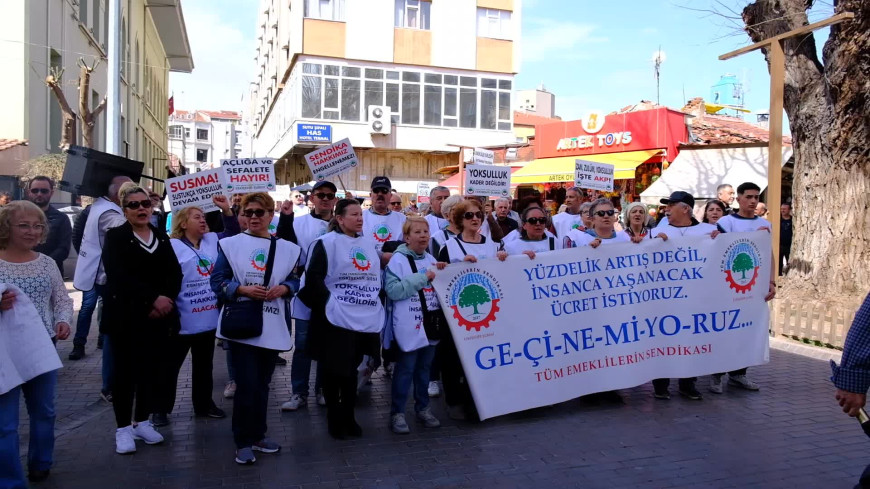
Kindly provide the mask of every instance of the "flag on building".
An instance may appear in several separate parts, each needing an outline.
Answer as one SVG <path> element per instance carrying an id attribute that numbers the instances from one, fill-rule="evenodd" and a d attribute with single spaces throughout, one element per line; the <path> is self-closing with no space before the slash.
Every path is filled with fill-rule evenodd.
<path id="1" fill-rule="evenodd" d="M 174 112 L 174 94 L 169 98 L 168 103 L 168 115 L 172 115 Z"/>

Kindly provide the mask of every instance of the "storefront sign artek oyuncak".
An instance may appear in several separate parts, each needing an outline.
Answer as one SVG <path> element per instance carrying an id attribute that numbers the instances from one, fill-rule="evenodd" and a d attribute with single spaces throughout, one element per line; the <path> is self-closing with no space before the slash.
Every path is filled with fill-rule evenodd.
<path id="1" fill-rule="evenodd" d="M 605 125 L 606 115 L 600 111 L 590 111 L 585 114 L 581 120 L 583 130 L 588 134 L 572 137 L 559 139 L 556 150 L 568 150 L 592 148 L 602 148 L 626 145 L 632 142 L 632 135 L 630 131 L 611 132 L 602 134 L 598 134 Z"/>

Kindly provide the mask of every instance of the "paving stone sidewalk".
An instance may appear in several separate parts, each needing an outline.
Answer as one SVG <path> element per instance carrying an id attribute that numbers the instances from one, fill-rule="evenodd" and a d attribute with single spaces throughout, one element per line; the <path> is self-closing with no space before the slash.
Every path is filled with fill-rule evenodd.
<path id="1" fill-rule="evenodd" d="M 654 400 L 650 385 L 623 390 L 624 405 L 578 400 L 473 424 L 447 420 L 442 400 L 434 400 L 434 413 L 443 421 L 442 429 L 428 430 L 410 420 L 412 435 L 400 436 L 389 432 L 389 383 L 377 374 L 370 393 L 362 395 L 357 415 L 365 435 L 358 440 L 334 441 L 326 435 L 325 412 L 310 399 L 309 407 L 294 413 L 280 413 L 279 405 L 289 396 L 289 366 L 276 368 L 270 402 L 269 435 L 284 447 L 279 455 L 260 455 L 254 467 L 234 464 L 231 421 L 192 418 L 189 365 L 185 364 L 179 383 L 178 403 L 170 426 L 160 429 L 168 440 L 161 446 L 138 445 L 138 453 L 122 457 L 114 453 L 114 424 L 111 406 L 99 400 L 100 362 L 93 330 L 85 361 L 68 362 L 71 341 L 62 342 L 59 349 L 66 367 L 60 373 L 58 400 L 58 436 L 51 478 L 33 488 L 237 488 L 429 488 L 433 487 L 504 488 L 678 488 L 851 488 L 869 460 L 869 441 L 855 421 L 842 414 L 834 402 L 828 362 L 773 349 L 770 364 L 750 369 L 750 376 L 762 385 L 760 393 L 728 389 L 723 396 L 706 392 L 708 377 L 699 379 L 705 400 L 692 402 L 676 395 L 676 383 L 671 384 L 674 397 L 668 401 Z M 215 349 L 215 401 L 230 413 L 233 404 L 220 396 L 227 377 L 223 350 Z M 22 410 L 22 430 L 26 433 L 26 413 Z"/>

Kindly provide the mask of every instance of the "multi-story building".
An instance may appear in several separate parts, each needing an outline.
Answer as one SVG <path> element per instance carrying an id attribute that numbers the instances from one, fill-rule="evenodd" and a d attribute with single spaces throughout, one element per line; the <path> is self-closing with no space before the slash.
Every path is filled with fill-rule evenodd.
<path id="1" fill-rule="evenodd" d="M 194 172 L 219 167 L 221 159 L 235 158 L 248 155 L 242 154 L 241 132 L 241 117 L 237 112 L 227 111 L 207 111 L 203 110 L 191 111 L 176 110 L 169 118 L 169 152 L 179 158 L 188 172 Z"/>
<path id="2" fill-rule="evenodd" d="M 366 189 L 374 175 L 389 175 L 398 191 L 415 192 L 417 181 L 436 181 L 435 169 L 459 163 L 460 147 L 504 145 L 513 142 L 511 101 L 515 74 L 519 65 L 521 0 L 261 0 L 255 57 L 257 69 L 245 114 L 252 130 L 254 154 L 279 158 L 276 170 L 282 183 L 304 182 L 312 179 L 302 156 L 318 145 L 349 138 L 362 163 L 343 178 L 350 188 Z"/>
<path id="3" fill-rule="evenodd" d="M 79 102 L 79 58 L 91 65 L 100 60 L 90 80 L 90 106 L 95 107 L 106 97 L 108 80 L 107 61 L 109 38 L 109 2 L 118 1 L 121 8 L 121 64 L 119 73 L 121 102 L 119 146 L 121 155 L 144 162 L 146 174 L 163 178 L 166 174 L 168 71 L 191 72 L 193 64 L 182 13 L 180 0 L 59 0 L 19 1 L 5 2 L 0 28 L 4 32 L 3 53 L 10 67 L 0 80 L 0 89 L 6 96 L 6 111 L 0 121 L 0 137 L 29 140 L 29 157 L 60 151 L 62 113 L 54 96 L 44 82 L 51 68 L 64 68 L 62 88 L 71 108 L 77 113 Z M 100 150 L 108 148 L 106 135 L 108 110 L 101 112 L 94 126 L 94 148 Z M 74 144 L 81 144 L 81 121 L 77 121 L 78 132 Z"/>
<path id="4" fill-rule="evenodd" d="M 542 83 L 536 89 L 530 90 L 517 90 L 515 100 L 516 110 L 534 114 L 542 117 L 551 118 L 555 118 L 555 95 L 547 91 Z"/>

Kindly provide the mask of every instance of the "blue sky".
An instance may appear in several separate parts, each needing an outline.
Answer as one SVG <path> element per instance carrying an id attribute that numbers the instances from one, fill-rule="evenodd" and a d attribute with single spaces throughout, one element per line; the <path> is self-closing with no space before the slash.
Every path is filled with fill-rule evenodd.
<path id="1" fill-rule="evenodd" d="M 533 88 L 541 83 L 556 95 L 556 114 L 566 119 L 575 119 L 588 109 L 613 110 L 643 100 L 656 100 L 656 90 L 652 57 L 660 46 L 666 57 L 661 70 L 661 103 L 680 109 L 688 97 L 709 97 L 710 88 L 725 72 L 737 75 L 744 83 L 747 109 L 755 110 L 768 107 L 769 77 L 763 54 L 755 52 L 727 61 L 719 61 L 717 56 L 750 43 L 739 20 L 714 15 L 706 11 L 714 8 L 731 16 L 726 7 L 738 13 L 749 0 L 613 0 L 606 2 L 587 0 L 523 0 L 521 68 L 515 83 L 515 88 Z M 196 68 L 192 75 L 170 73 L 170 88 L 175 94 L 175 106 L 180 109 L 216 109 L 239 110 L 241 96 L 253 71 L 254 37 L 259 0 L 183 0 L 183 7 Z M 809 15 L 814 22 L 831 15 L 833 10 L 829 2 L 819 0 Z M 816 32 L 817 47 L 820 51 L 829 32 L 825 29 Z"/>

